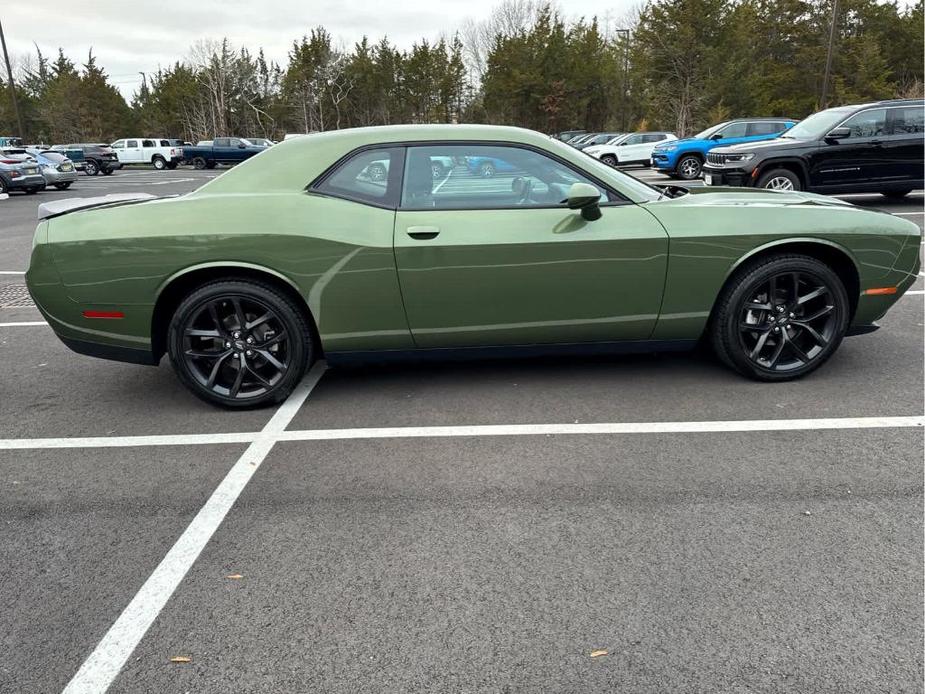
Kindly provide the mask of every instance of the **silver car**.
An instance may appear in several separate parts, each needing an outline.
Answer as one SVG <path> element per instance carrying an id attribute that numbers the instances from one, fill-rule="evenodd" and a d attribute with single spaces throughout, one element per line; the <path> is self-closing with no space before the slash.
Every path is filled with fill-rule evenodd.
<path id="1" fill-rule="evenodd" d="M 72 161 L 62 153 L 54 151 L 27 149 L 28 154 L 36 160 L 47 185 L 52 186 L 60 190 L 65 190 L 77 180 L 77 171 Z"/>
<path id="2" fill-rule="evenodd" d="M 0 150 L 0 194 L 18 190 L 30 194 L 34 194 L 46 188 L 46 183 L 37 162 L 22 149 L 9 148 Z"/>

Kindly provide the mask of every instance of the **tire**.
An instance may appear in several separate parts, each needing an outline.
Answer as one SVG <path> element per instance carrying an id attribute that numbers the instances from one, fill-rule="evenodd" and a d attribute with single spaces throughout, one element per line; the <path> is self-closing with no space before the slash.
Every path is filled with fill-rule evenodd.
<path id="1" fill-rule="evenodd" d="M 194 157 L 192 160 L 192 164 L 194 168 L 198 170 L 202 170 L 206 168 L 207 164 L 206 160 L 202 157 Z"/>
<path id="2" fill-rule="evenodd" d="M 162 156 L 156 155 L 152 159 L 152 164 L 156 170 L 164 170 L 167 166 L 167 162 Z"/>
<path id="3" fill-rule="evenodd" d="M 85 174 L 89 176 L 95 176 L 99 174 L 100 168 L 98 163 L 95 160 L 89 159 L 85 161 Z"/>
<path id="4" fill-rule="evenodd" d="M 65 182 L 63 183 L 57 183 L 53 186 L 59 190 L 66 190 L 71 186 L 72 182 Z"/>
<path id="5" fill-rule="evenodd" d="M 766 189 L 789 192 L 794 191 L 800 191 L 802 188 L 801 182 L 797 174 L 790 170 L 777 168 L 769 171 L 763 174 L 759 179 L 756 187 Z"/>
<path id="6" fill-rule="evenodd" d="M 180 303 L 170 322 L 167 347 L 172 365 L 181 382 L 198 397 L 212 404 L 235 409 L 260 407 L 281 402 L 290 394 L 314 360 L 314 348 L 309 326 L 299 306 L 273 286 L 258 281 L 229 279 L 212 282 L 195 289 Z M 190 331 L 216 333 L 213 335 L 190 334 Z M 244 317 L 242 329 L 240 315 Z"/>
<path id="7" fill-rule="evenodd" d="M 911 189 L 906 190 L 902 190 L 886 191 L 882 192 L 882 195 L 891 200 L 900 200 L 904 198 L 911 193 Z"/>
<path id="8" fill-rule="evenodd" d="M 678 162 L 676 169 L 676 173 L 678 177 L 684 180 L 693 180 L 699 178 L 702 172 L 702 160 L 696 155 L 684 155 Z"/>
<path id="9" fill-rule="evenodd" d="M 848 295 L 841 280 L 831 267 L 809 255 L 779 254 L 756 261 L 743 267 L 730 278 L 718 298 L 709 330 L 714 351 L 725 364 L 744 375 L 757 381 L 774 382 L 791 380 L 805 376 L 824 364 L 838 348 L 848 327 L 850 307 Z"/>
<path id="10" fill-rule="evenodd" d="M 618 160 L 615 155 L 611 154 L 606 154 L 601 157 L 601 162 L 607 165 L 612 167 L 616 167 L 618 163 Z"/>
<path id="11" fill-rule="evenodd" d="M 0 194 L 7 194 L 8 192 L 8 188 L 6 182 L 2 179 L 4 178 L 0 178 Z"/>
<path id="12" fill-rule="evenodd" d="M 496 166 L 491 162 L 483 162 L 479 167 L 479 175 L 483 177 L 489 178 L 494 176 L 496 172 Z"/>
<path id="13" fill-rule="evenodd" d="M 109 167 L 101 169 L 102 174 L 105 176 L 109 176 L 113 174 L 115 170 Z"/>
<path id="14" fill-rule="evenodd" d="M 174 170 L 177 168 L 178 164 L 177 162 L 169 162 L 171 163 L 167 163 L 166 168 L 169 170 Z"/>

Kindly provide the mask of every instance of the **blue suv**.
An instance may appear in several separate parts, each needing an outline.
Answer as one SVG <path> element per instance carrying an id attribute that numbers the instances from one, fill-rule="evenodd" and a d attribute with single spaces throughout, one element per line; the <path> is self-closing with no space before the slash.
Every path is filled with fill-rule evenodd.
<path id="1" fill-rule="evenodd" d="M 728 121 L 715 125 L 692 137 L 676 140 L 660 145 L 652 151 L 652 165 L 659 171 L 672 177 L 687 180 L 700 178 L 707 152 L 716 147 L 739 143 L 773 139 L 796 124 L 797 120 L 784 118 L 749 118 Z"/>

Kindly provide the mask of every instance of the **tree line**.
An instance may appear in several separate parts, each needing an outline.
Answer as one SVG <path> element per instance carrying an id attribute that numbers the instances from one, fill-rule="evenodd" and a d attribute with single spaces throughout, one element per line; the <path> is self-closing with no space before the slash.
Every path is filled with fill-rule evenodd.
<path id="1" fill-rule="evenodd" d="M 838 0 L 835 14 L 833 0 L 651 0 L 623 19 L 568 18 L 547 0 L 502 0 L 486 18 L 465 23 L 455 34 L 399 48 L 387 38 L 365 38 L 346 50 L 321 26 L 292 42 L 284 65 L 267 59 L 262 51 L 232 46 L 227 39 L 196 42 L 184 59 L 146 75 L 128 104 L 91 54 L 79 65 L 61 51 L 53 60 L 38 51 L 17 61 L 15 85 L 25 133 L 18 133 L 6 82 L 0 96 L 0 134 L 17 134 L 32 142 L 109 141 L 131 134 L 177 137 L 192 141 L 227 134 L 278 139 L 287 133 L 395 123 L 476 122 L 516 125 L 547 132 L 578 128 L 593 130 L 666 129 L 685 135 L 727 118 L 752 115 L 804 117 L 821 106 L 923 94 L 923 0 L 910 5 L 872 0 Z M 825 76 L 833 20 L 830 77 Z"/>

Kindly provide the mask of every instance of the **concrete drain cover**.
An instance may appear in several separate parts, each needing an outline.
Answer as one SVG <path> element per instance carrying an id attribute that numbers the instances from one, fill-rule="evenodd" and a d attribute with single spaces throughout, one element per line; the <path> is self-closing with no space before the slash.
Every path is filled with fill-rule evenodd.
<path id="1" fill-rule="evenodd" d="M 13 285 L 0 286 L 0 308 L 15 308 L 34 307 L 34 303 L 25 285 Z"/>

